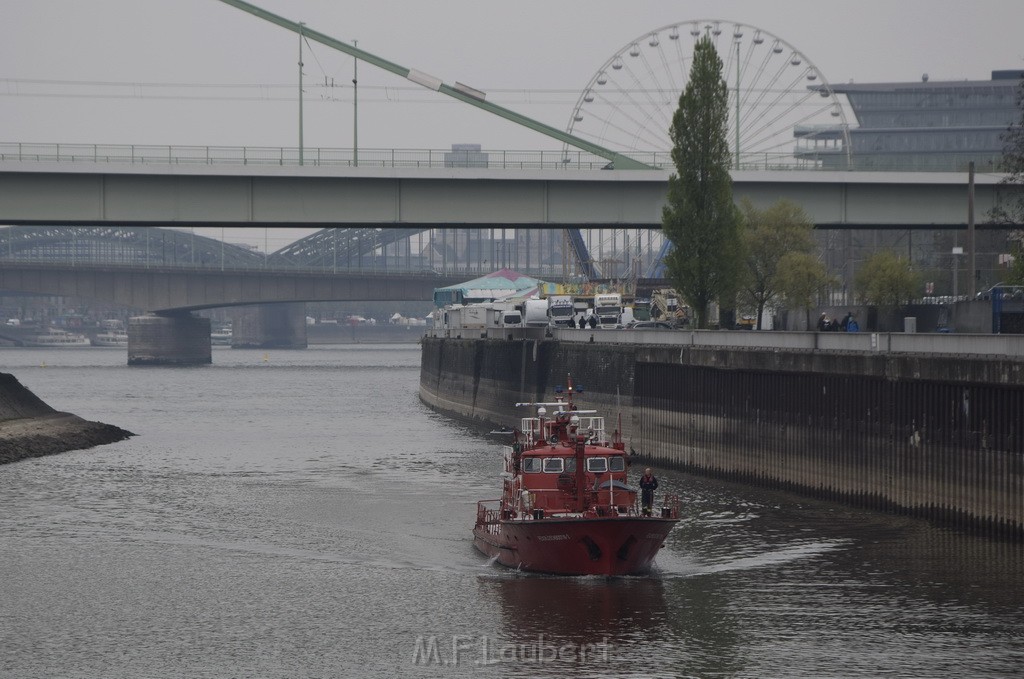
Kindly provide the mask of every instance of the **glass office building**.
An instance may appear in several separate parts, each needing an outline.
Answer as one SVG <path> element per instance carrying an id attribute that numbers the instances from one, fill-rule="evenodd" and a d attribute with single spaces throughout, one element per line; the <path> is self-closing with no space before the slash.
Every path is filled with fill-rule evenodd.
<path id="1" fill-rule="evenodd" d="M 1018 106 L 1018 87 L 1024 74 L 1021 70 L 992 71 L 992 79 L 985 81 L 952 81 L 934 82 L 923 76 L 920 82 L 900 83 L 832 84 L 831 89 L 846 100 L 855 120 L 846 134 L 839 128 L 820 128 L 808 136 L 807 130 L 796 130 L 799 157 L 819 162 L 824 167 L 876 170 L 964 171 L 971 160 L 979 171 L 998 170 L 1004 144 L 1002 137 L 1010 125 L 1020 121 L 1021 112 Z"/>

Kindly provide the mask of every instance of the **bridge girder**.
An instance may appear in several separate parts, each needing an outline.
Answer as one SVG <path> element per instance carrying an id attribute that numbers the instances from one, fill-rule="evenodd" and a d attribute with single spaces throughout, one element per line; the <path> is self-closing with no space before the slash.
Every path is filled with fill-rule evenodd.
<path id="1" fill-rule="evenodd" d="M 335 264 L 347 264 L 375 251 L 429 230 L 425 228 L 407 227 L 393 228 L 371 227 L 329 227 L 298 240 L 274 252 L 270 257 L 271 264 L 286 264 L 320 268 L 329 267 Z"/>
<path id="2" fill-rule="evenodd" d="M 234 268 L 259 266 L 264 262 L 263 256 L 247 248 L 188 232 L 159 227 L 63 226 L 0 226 L 0 261 L 29 257 L 36 260 L 93 263 L 146 263 L 206 266 L 221 264 Z"/>

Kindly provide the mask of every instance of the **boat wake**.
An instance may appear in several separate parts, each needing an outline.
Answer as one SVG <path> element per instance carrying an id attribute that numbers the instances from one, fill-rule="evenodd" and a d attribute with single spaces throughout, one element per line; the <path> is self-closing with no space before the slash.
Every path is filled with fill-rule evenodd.
<path id="1" fill-rule="evenodd" d="M 770 551 L 711 563 L 685 557 L 670 551 L 663 551 L 658 557 L 653 574 L 666 579 L 677 578 L 688 578 L 721 573 L 773 567 L 805 559 L 813 558 L 842 548 L 849 544 L 850 540 L 834 540 L 836 541 L 814 542 L 786 546 Z"/>

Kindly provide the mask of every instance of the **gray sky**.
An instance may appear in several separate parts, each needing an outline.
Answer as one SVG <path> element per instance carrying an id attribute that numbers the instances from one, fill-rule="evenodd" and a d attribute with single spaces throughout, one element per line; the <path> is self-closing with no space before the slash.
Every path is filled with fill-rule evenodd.
<path id="1" fill-rule="evenodd" d="M 487 92 L 490 100 L 564 130 L 580 92 L 604 61 L 623 46 L 657 28 L 685 20 L 717 18 L 764 29 L 796 47 L 832 82 L 916 81 L 926 72 L 932 80 L 988 79 L 991 70 L 1024 68 L 1024 3 L 1020 0 L 860 0 L 854 3 L 825 0 L 690 0 L 686 3 L 657 0 L 442 0 L 256 0 L 253 4 L 347 42 L 400 65 L 424 71 L 452 85 L 456 80 Z M 298 143 L 297 78 L 298 36 L 215 0 L 0 0 L 0 142 L 34 142 L 295 147 Z M 480 143 L 485 149 L 556 150 L 561 144 L 362 63 L 359 67 L 359 148 L 449 148 L 452 143 Z M 352 147 L 352 58 L 313 42 L 305 54 L 305 147 Z M 319 87 L 327 79 L 335 88 Z"/>

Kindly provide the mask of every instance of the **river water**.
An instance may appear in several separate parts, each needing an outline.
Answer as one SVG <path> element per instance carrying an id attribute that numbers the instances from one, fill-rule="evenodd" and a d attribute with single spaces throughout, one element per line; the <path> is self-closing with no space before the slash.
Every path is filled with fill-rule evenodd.
<path id="1" fill-rule="evenodd" d="M 1024 674 L 1024 559 L 1021 547 L 958 534 L 920 522 L 658 469 L 662 488 L 683 495 L 686 519 L 672 532 L 653 576 L 617 579 L 545 577 L 519 574 L 488 563 L 470 544 L 476 501 L 498 495 L 501 440 L 433 413 L 418 401 L 419 348 L 415 345 L 356 345 L 265 352 L 218 349 L 212 366 L 181 369 L 127 368 L 124 349 L 0 349 L 0 366 L 55 408 L 132 430 L 137 436 L 124 442 L 0 467 L 0 678 L 286 678 L 478 676 L 495 677 L 1009 677 Z"/>

